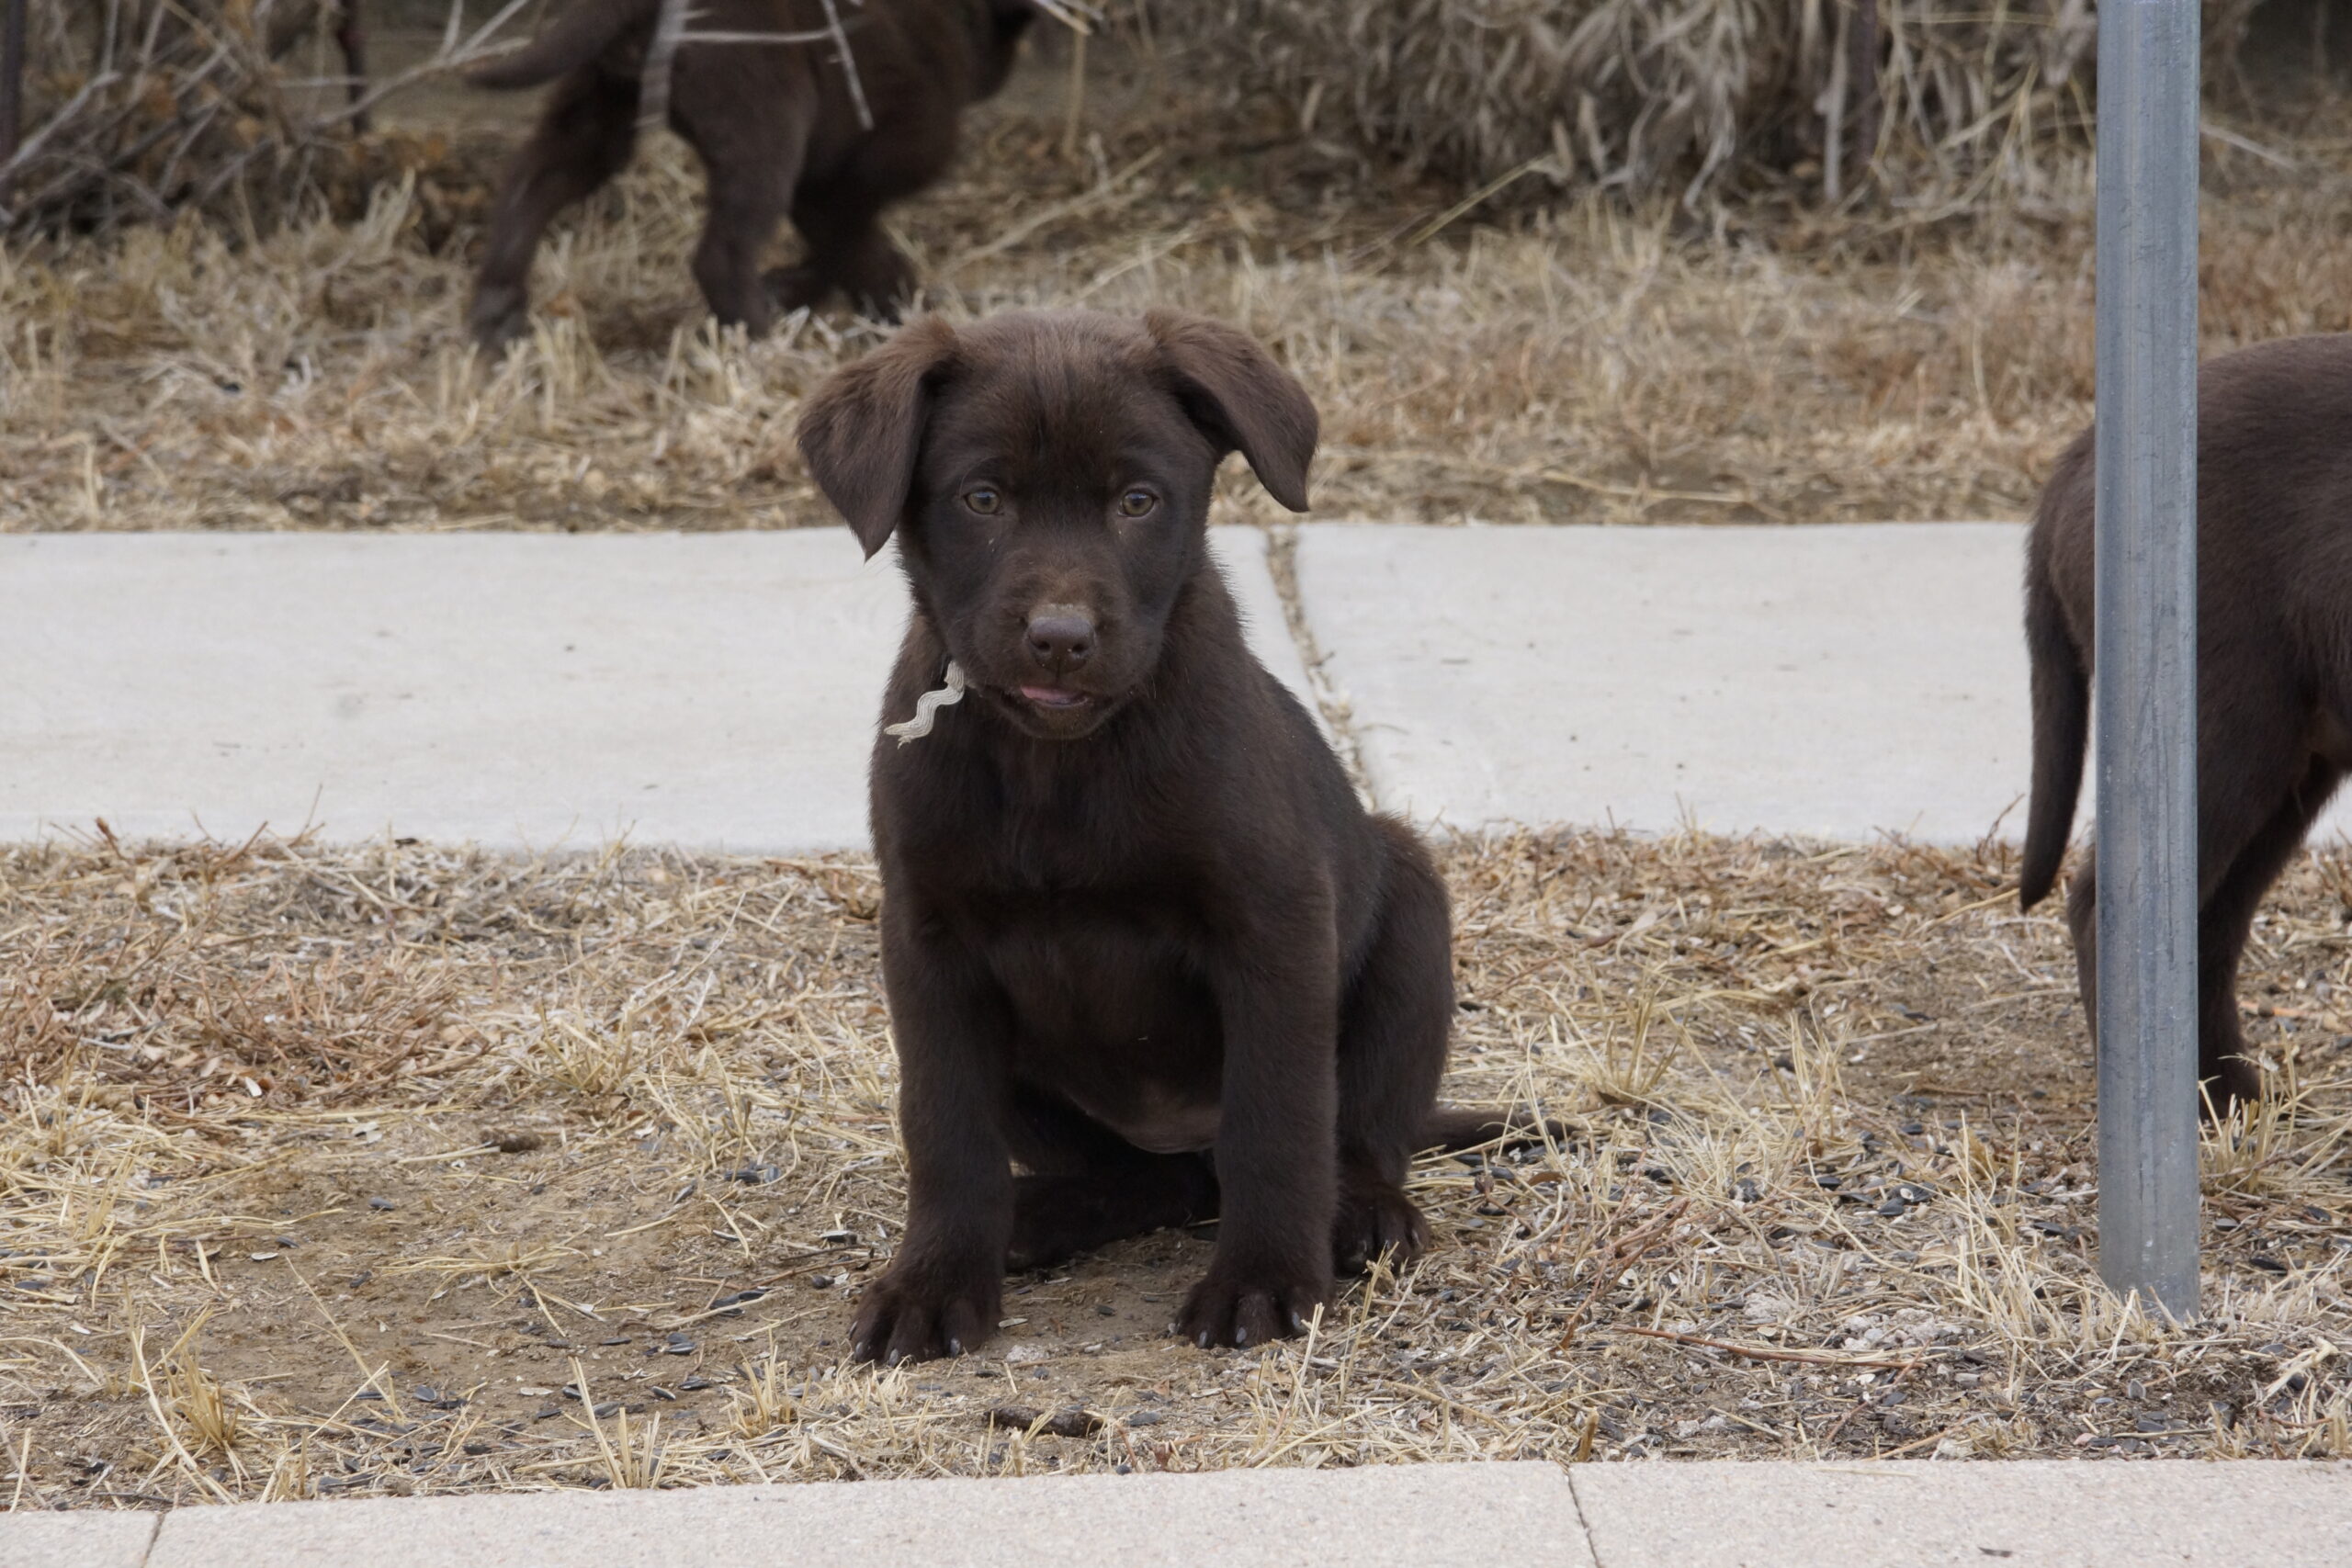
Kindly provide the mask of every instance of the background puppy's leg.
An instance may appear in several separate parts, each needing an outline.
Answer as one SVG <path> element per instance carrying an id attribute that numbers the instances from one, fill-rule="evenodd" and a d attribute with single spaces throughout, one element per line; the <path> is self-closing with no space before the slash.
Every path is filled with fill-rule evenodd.
<path id="1" fill-rule="evenodd" d="M 1350 1275 L 1386 1251 L 1401 1266 L 1427 1244 L 1427 1225 L 1402 1188 L 1411 1153 L 1419 1146 L 1443 1072 L 1453 1007 L 1449 912 L 1445 889 L 1422 846 L 1403 825 L 1381 818 L 1377 822 L 1388 863 L 1378 929 L 1342 1012 L 1339 1044 L 1339 1196 L 1332 1237 L 1334 1268 Z"/>
<path id="2" fill-rule="evenodd" d="M 2261 1076 L 2245 1052 L 2236 986 L 2239 963 L 2260 900 L 2295 853 L 2342 776 L 2334 763 L 2314 755 L 2289 794 L 2254 830 L 2217 876 L 2209 870 L 2199 914 L 2199 1077 L 2211 1082 L 2207 1090 L 2216 1110 L 2226 1111 L 2234 1102 L 2259 1098 Z M 2208 818 L 2226 801 L 2201 807 Z"/>
<path id="3" fill-rule="evenodd" d="M 535 132 L 511 164 L 493 209 L 488 240 L 469 316 L 469 329 L 482 349 L 494 353 L 527 329 L 529 266 L 546 227 L 563 209 L 593 193 L 626 165 L 634 148 L 639 95 L 635 79 L 606 76 L 592 65 L 576 70 L 556 85 Z"/>
<path id="4" fill-rule="evenodd" d="M 794 199 L 791 219 L 808 245 L 808 256 L 796 265 L 772 270 L 766 278 L 782 310 L 816 307 L 838 288 L 859 313 L 877 320 L 896 321 L 914 297 L 917 286 L 913 265 L 881 230 L 879 219 L 883 205 L 852 177 L 837 177 L 804 189 Z"/>
<path id="5" fill-rule="evenodd" d="M 2259 1094 L 2259 1076 L 2243 1053 L 2243 1036 L 2235 993 L 2236 970 L 2258 903 L 2293 854 L 2337 782 L 2338 769 L 2307 752 L 2302 722 L 2288 699 L 2293 686 L 2286 674 L 2274 671 L 2227 673 L 2215 660 L 2203 676 L 2239 696 L 2227 704 L 2208 701 L 2200 709 L 2199 800 L 2200 897 L 2199 919 L 2199 1077 L 2208 1080 L 2214 1111 Z M 2086 1024 L 2098 1049 L 2098 970 L 2097 868 L 2089 854 L 2069 891 L 2068 913 Z"/>
<path id="6" fill-rule="evenodd" d="M 1026 1169 L 1014 1179 L 1014 1216 L 1006 1265 L 1012 1270 L 1041 1268 L 1126 1236 L 1211 1220 L 1217 1213 L 1217 1187 L 1212 1162 L 1203 1154 L 1160 1155 L 1139 1149 L 1069 1106 L 1035 1090 L 1016 1087 L 1008 1124 L 1012 1155 Z"/>
<path id="7" fill-rule="evenodd" d="M 762 257 L 789 204 L 805 160 L 813 112 L 808 93 L 792 91 L 778 98 L 774 84 L 757 82 L 732 95 L 729 83 L 716 81 L 673 101 L 673 120 L 703 157 L 708 185 L 706 226 L 693 260 L 693 272 L 715 317 L 724 325 L 743 324 L 753 336 L 766 333 L 774 324 L 776 306 L 759 272 Z"/>
<path id="8" fill-rule="evenodd" d="M 854 1359 L 892 1363 L 972 1351 L 984 1342 L 997 1322 L 1012 1210 L 1010 1157 L 1002 1129 L 1010 1100 L 1011 1024 L 1008 1007 L 977 959 L 945 942 L 923 940 L 906 899 L 895 897 L 883 905 L 883 967 L 901 1072 L 899 1122 L 910 1171 L 907 1230 L 888 1271 L 865 1290 L 850 1337 Z"/>
<path id="9" fill-rule="evenodd" d="M 2076 963 L 2078 991 L 2094 1052 L 2098 1048 L 2097 880 L 2096 846 L 2085 850 L 2080 867 L 2068 886 L 2066 913 Z"/>

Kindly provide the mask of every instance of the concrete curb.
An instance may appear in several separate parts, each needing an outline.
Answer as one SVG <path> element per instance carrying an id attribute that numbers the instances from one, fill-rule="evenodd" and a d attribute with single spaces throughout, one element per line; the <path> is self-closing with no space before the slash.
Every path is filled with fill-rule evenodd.
<path id="1" fill-rule="evenodd" d="M 1544 1462 L 1229 1472 L 1203 1474 L 837 1483 L 649 1493 L 554 1493 L 187 1507 L 167 1514 L 39 1513 L 0 1516 L 0 1560 L 13 1568 L 244 1568 L 259 1564 L 317 1564 L 321 1568 L 438 1568 L 456 1562 L 522 1568 L 1487 1568 L 1507 1562 L 1566 1568 L 2143 1568 L 2154 1562 L 2215 1568 L 2337 1568 L 2352 1538 L 2352 1466 L 2273 1461 L 1868 1463 L 1657 1462 L 1562 1469 Z"/>
<path id="2" fill-rule="evenodd" d="M 2268 1462 L 2021 1461 L 1977 1462 L 1630 1464 L 1578 1467 L 1571 1474 L 1595 1558 L 1605 1568 L 2150 1568 L 2158 1563 L 2243 1568 L 2334 1568 L 2352 1553 L 2352 1465 Z"/>
<path id="3" fill-rule="evenodd" d="M 0 1513 L 0 1563 L 9 1568 L 141 1568 L 168 1516 L 155 1513 L 86 1510 L 68 1513 L 40 1511 Z"/>
<path id="4" fill-rule="evenodd" d="M 1574 1517 L 1567 1484 L 1553 1466 L 1523 1464 L 1323 1472 L 1296 1471 L 757 1486 L 670 1494 L 603 1494 L 313 1504 L 266 1508 L 191 1509 L 169 1516 L 147 1568 L 244 1568 L 256 1562 L 338 1564 L 338 1568 L 437 1568 L 453 1562 L 549 1568 L 702 1568 L 779 1564 L 798 1568 L 1274 1568 L 1274 1564 L 1413 1563 L 1418 1568 L 1487 1568 Z M 1567 1551 L 1546 1558 L 1571 1566 L 1590 1562 L 1572 1532 Z"/>

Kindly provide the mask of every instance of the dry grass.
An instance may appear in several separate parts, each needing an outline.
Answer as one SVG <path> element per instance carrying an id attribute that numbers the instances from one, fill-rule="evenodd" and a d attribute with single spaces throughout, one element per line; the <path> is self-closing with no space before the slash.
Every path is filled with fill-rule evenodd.
<path id="1" fill-rule="evenodd" d="M 0 168 L 0 231 L 20 234 L 109 233 L 128 225 L 205 220 L 248 239 L 320 205 L 349 207 L 399 148 L 357 133 L 381 101 L 415 83 L 453 72 L 514 39 L 515 0 L 467 28 L 461 5 L 446 0 L 434 18 L 445 25 L 435 46 L 402 68 L 359 83 L 329 43 L 337 17 L 322 0 L 28 0 L 23 136 Z"/>
<path id="2" fill-rule="evenodd" d="M 1181 73 L 1225 85 L 1234 102 L 1270 99 L 1306 130 L 1327 125 L 1369 151 L 1442 175 L 1477 204 L 1592 186 L 1698 207 L 1703 199 L 1789 197 L 1931 220 L 2065 210 L 2080 195 L 2080 155 L 2089 138 L 2097 30 L 2091 0 L 1968 6 L 1944 0 L 1129 0 L 1112 14 Z M 2326 57 L 2325 19 L 2308 0 L 2207 0 L 2202 8 L 2208 99 L 2241 110 L 2262 96 L 2253 81 L 2281 54 Z"/>
<path id="3" fill-rule="evenodd" d="M 32 1501 L 99 1503 L 770 1479 L 1552 1456 L 2347 1454 L 2352 1208 L 2346 1201 L 2352 863 L 2335 852 L 2300 863 L 2256 929 L 2246 992 L 2278 1098 L 2209 1142 L 2206 1318 L 2171 1331 L 2114 1303 L 2091 1271 L 2090 1089 L 2059 925 L 2011 912 L 2005 854 L 1576 835 L 1502 839 L 1450 851 L 1463 995 L 1452 1098 L 1537 1104 L 1573 1129 L 1561 1146 L 1425 1163 L 1414 1179 L 1440 1242 L 1414 1270 L 1351 1288 L 1310 1340 L 1243 1355 L 1191 1351 L 1163 1331 L 1208 1246 L 1196 1235 L 1148 1236 L 1010 1287 L 1005 1327 L 984 1355 L 883 1374 L 842 1365 L 841 1335 L 857 1286 L 888 1258 L 904 1213 L 886 1018 L 875 987 L 873 873 L 860 862 L 699 860 L 645 851 L 542 863 L 407 845 L 329 852 L 292 844 L 0 851 L 0 972 L 8 987 L 0 1129 L 0 1427 Z M 428 1021 L 405 1000 L 420 988 L 444 999 Z"/>
<path id="4" fill-rule="evenodd" d="M 1227 0 L 1209 5 L 1138 1 L 1126 14 L 1146 36 L 1175 45 L 1178 63 L 1204 78 L 1277 96 L 1306 125 L 1328 121 L 1370 147 L 1469 186 L 1588 184 L 1693 202 L 1712 187 L 1762 176 L 1817 185 L 1832 205 L 1862 185 L 1869 167 L 1898 204 L 1972 207 L 1994 190 L 2009 198 L 2041 199 L 2082 141 L 2096 27 L 2086 0 L 2031 6 L 1955 6 L 1945 0 L 1418 0 L 1333 6 L 1326 0 Z"/>
<path id="5" fill-rule="evenodd" d="M 943 309 L 962 315 L 1019 304 L 1180 305 L 1238 321 L 1278 345 L 1326 412 L 1318 513 L 1453 521 L 1803 521 L 2019 515 L 2055 450 L 2089 416 L 2091 268 L 2086 205 L 1956 232 L 1749 213 L 1702 233 L 1672 210 L 1592 196 L 1494 228 L 1464 220 L 1420 239 L 1451 203 L 1443 191 L 1364 172 L 1345 151 L 1199 106 L 1149 75 L 1104 70 L 1088 98 L 1089 153 L 1065 159 L 1059 67 L 1045 60 L 978 117 L 961 175 L 898 216 Z M 356 224 L 311 221 L 248 245 L 197 226 L 0 254 L 0 530 L 160 527 L 707 528 L 825 523 L 787 438 L 802 395 L 876 330 L 837 316 L 795 321 L 771 341 L 745 344 L 707 329 L 684 262 L 701 208 L 688 158 L 669 140 L 542 254 L 537 336 L 498 367 L 476 364 L 461 341 L 466 257 L 502 132 L 470 130 L 447 145 L 397 131 L 391 152 L 408 170 Z M 2294 166 L 2215 143 L 2206 225 L 2207 346 L 2352 326 L 2352 121 L 2332 98 L 2295 123 L 2260 128 Z M 455 123 L 480 95 L 444 96 L 415 122 Z M 1242 515 L 1268 507 L 1237 474 L 1225 504 Z"/>

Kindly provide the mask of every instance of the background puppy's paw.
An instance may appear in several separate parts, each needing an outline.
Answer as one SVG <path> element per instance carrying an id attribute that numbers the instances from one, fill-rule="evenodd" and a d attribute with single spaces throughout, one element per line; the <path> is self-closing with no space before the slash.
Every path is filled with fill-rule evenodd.
<path id="1" fill-rule="evenodd" d="M 1326 1280 L 1283 1282 L 1263 1275 L 1255 1278 L 1227 1277 L 1214 1270 L 1190 1292 L 1173 1332 L 1200 1348 L 1247 1348 L 1305 1333 L 1316 1310 L 1329 1300 Z"/>
<path id="2" fill-rule="evenodd" d="M 1344 1277 L 1362 1273 L 1372 1261 L 1386 1254 L 1393 1268 L 1401 1269 L 1426 1249 L 1429 1239 L 1427 1225 L 1417 1205 L 1399 1189 L 1387 1183 L 1357 1185 L 1345 1184 L 1333 1224 L 1332 1250 L 1335 1273 Z"/>
<path id="3" fill-rule="evenodd" d="M 823 303 L 831 290 L 831 280 L 810 264 L 802 263 L 772 268 L 763 274 L 762 280 L 778 312 L 786 314 L 803 309 L 813 310 Z"/>
<path id="4" fill-rule="evenodd" d="M 993 1330 L 1000 1312 L 1001 1288 L 993 1271 L 896 1267 L 865 1289 L 850 1337 L 852 1359 L 889 1365 L 964 1354 L 978 1348 Z"/>
<path id="5" fill-rule="evenodd" d="M 469 310 L 469 332 L 486 356 L 495 359 L 511 342 L 528 334 L 530 324 L 527 295 L 522 288 L 507 286 L 488 286 L 479 289 Z"/>

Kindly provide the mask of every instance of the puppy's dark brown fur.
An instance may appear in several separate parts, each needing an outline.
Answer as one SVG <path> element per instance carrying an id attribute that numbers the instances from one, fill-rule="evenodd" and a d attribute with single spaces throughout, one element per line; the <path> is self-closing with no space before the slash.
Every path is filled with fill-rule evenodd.
<path id="1" fill-rule="evenodd" d="M 908 1230 L 893 1268 L 865 1292 L 852 1339 L 858 1357 L 895 1360 L 975 1349 L 997 1321 L 1001 1276 L 1146 1230 L 1221 1216 L 1213 1264 L 1182 1306 L 1177 1330 L 1203 1345 L 1246 1345 L 1297 1331 L 1329 1294 L 1334 1269 L 1421 1246 L 1425 1228 L 1401 1185 L 1415 1148 L 1499 1132 L 1475 1113 L 1433 1111 L 1453 1009 L 1447 897 L 1423 847 L 1401 822 L 1366 814 L 1313 719 L 1247 649 L 1232 597 L 1208 556 L 1204 523 L 1218 460 L 1238 448 L 1278 501 L 1301 511 L 1318 421 L 1305 391 L 1249 337 L 1205 320 L 1013 314 L 960 329 L 926 318 L 823 388 L 801 421 L 800 442 L 816 479 L 872 552 L 896 531 L 915 607 L 883 708 L 903 721 L 956 660 L 972 687 L 920 740 L 879 739 L 872 762 L 872 819 L 884 880 L 883 962 L 902 1075 L 900 1114 L 910 1174 Z"/>
<path id="2" fill-rule="evenodd" d="M 2286 339 L 2214 359 L 2199 374 L 2198 564 L 2200 1071 L 2217 1105 L 2256 1096 L 2259 1076 L 2245 1056 L 2234 994 L 2237 966 L 2260 898 L 2290 858 L 2352 761 L 2352 334 Z M 2093 437 L 2087 431 L 2065 451 L 2041 497 L 2029 541 L 2026 625 L 2032 668 L 2035 761 L 2020 897 L 2029 909 L 2052 888 L 2070 837 L 2088 730 L 2094 592 Z M 2070 889 L 2069 908 L 2084 1004 L 2096 1024 L 2096 867 L 2086 863 Z"/>
<path id="3" fill-rule="evenodd" d="M 837 289 L 865 312 L 892 316 L 914 290 L 912 267 L 878 226 L 883 209 L 936 181 L 953 157 L 961 109 L 1001 88 L 1034 11 L 1029 0 L 871 0 L 842 7 L 871 125 L 861 121 L 848 75 L 829 44 L 684 43 L 673 57 L 667 120 L 696 150 L 708 175 L 708 213 L 693 271 L 715 316 L 763 333 L 779 312 L 819 304 Z M 478 342 L 493 350 L 526 329 L 528 267 L 548 222 L 626 167 L 635 146 L 642 73 L 659 0 L 575 0 L 539 40 L 470 74 L 477 85 L 512 89 L 559 79 L 537 130 L 510 167 L 495 206 L 469 321 Z M 805 35 L 826 26 L 821 0 L 695 0 L 693 32 Z M 779 219 L 788 214 L 808 246 L 803 263 L 763 275 L 757 265 Z"/>

